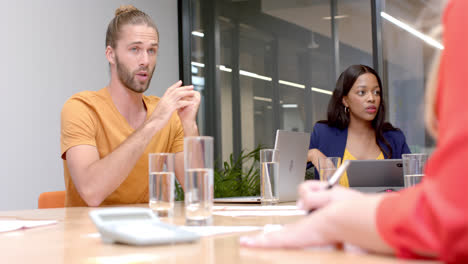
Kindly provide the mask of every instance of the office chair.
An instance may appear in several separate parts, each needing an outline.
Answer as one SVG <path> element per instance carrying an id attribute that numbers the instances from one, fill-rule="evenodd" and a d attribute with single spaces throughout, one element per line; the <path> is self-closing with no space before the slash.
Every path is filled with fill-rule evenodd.
<path id="1" fill-rule="evenodd" d="M 40 209 L 53 208 L 61 208 L 65 206 L 65 191 L 55 191 L 51 192 L 44 192 L 39 195 L 38 202 L 38 208 Z"/>

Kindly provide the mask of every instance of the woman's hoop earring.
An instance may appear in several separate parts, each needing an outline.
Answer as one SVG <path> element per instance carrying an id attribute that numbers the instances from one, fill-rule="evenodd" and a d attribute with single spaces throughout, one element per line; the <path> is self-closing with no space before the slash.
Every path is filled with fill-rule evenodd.
<path id="1" fill-rule="evenodd" d="M 349 108 L 345 106 L 344 108 L 344 112 L 347 113 L 349 113 Z"/>

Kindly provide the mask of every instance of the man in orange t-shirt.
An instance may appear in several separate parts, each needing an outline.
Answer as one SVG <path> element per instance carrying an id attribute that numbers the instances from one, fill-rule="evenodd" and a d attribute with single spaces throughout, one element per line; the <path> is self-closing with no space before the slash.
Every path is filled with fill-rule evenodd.
<path id="1" fill-rule="evenodd" d="M 61 117 L 61 154 L 64 164 L 64 174 L 66 189 L 66 206 L 96 206 L 100 205 L 142 203 L 148 201 L 148 152 L 166 152 L 175 153 L 176 170 L 175 175 L 183 187 L 183 136 L 197 136 L 196 114 L 200 103 L 200 94 L 193 90 L 193 86 L 182 86 L 181 80 L 168 88 L 162 98 L 142 95 L 148 88 L 155 68 L 158 49 L 159 35 L 156 25 L 148 15 L 132 6 L 122 6 L 116 10 L 116 14 L 108 27 L 106 37 L 106 57 L 110 66 L 111 78 L 108 86 L 96 92 L 85 91 L 74 95 L 63 106 Z"/>

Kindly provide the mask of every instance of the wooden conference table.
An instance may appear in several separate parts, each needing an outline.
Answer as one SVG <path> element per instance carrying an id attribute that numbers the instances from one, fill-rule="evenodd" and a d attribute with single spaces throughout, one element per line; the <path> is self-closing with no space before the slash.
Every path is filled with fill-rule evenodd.
<path id="1" fill-rule="evenodd" d="M 317 249 L 303 250 L 270 250 L 250 249 L 239 247 L 238 241 L 240 234 L 221 235 L 201 238 L 197 243 L 159 246 L 137 247 L 118 244 L 104 244 L 97 234 L 97 230 L 87 214 L 94 208 L 62 208 L 50 209 L 0 212 L 0 219 L 45 220 L 58 220 L 58 224 L 10 232 L 0 233 L 0 263 L 101 263 L 164 263 L 168 264 L 189 263 L 211 264 L 216 263 L 228 264 L 233 263 L 254 263 L 258 264 L 287 263 L 427 263 L 429 262 L 405 261 L 389 257 L 353 252 Z M 262 226 L 266 224 L 284 224 L 292 222 L 304 216 L 252 216 L 246 217 L 218 216 L 214 215 L 213 220 L 213 225 L 244 226 Z M 174 218 L 163 218 L 163 221 L 180 225 L 184 225 L 183 203 L 176 203 Z M 146 203 L 134 206 L 147 207 Z"/>

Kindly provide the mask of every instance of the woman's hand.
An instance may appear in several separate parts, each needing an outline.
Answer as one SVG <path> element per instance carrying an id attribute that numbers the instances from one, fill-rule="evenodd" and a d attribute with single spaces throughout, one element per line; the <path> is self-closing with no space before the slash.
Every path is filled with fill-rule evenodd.
<path id="1" fill-rule="evenodd" d="M 343 200 L 347 200 L 363 196 L 363 194 L 357 191 L 347 188 L 342 187 L 337 185 L 331 189 L 327 189 L 328 183 L 314 180 L 308 180 L 303 183 L 298 187 L 298 191 L 299 197 L 297 202 L 298 208 L 308 211 L 315 209 L 321 208 L 325 206 L 330 203 Z"/>
<path id="2" fill-rule="evenodd" d="M 308 152 L 307 156 L 307 160 L 312 163 L 317 170 L 318 170 L 318 162 L 319 158 L 327 158 L 320 150 L 316 149 L 310 149 Z"/>
<path id="3" fill-rule="evenodd" d="M 294 224 L 286 225 L 279 231 L 264 233 L 255 236 L 241 237 L 240 241 L 241 245 L 248 247 L 273 248 L 303 248 L 311 246 L 321 246 L 334 244 L 340 241 L 335 237 L 334 226 L 328 221 L 334 217 L 330 217 L 330 213 L 334 214 L 336 205 L 343 201 L 363 196 L 364 195 L 359 192 L 337 186 L 331 189 L 327 189 L 327 183 L 313 180 L 302 183 L 298 188 L 299 196 L 297 204 L 299 208 L 307 211 L 324 207 L 323 209 L 316 211 Z"/>
<path id="4" fill-rule="evenodd" d="M 278 231 L 270 232 L 265 232 L 252 236 L 244 236 L 240 238 L 240 244 L 245 247 L 262 248 L 304 248 L 312 246 L 323 246 L 333 244 L 338 242 L 328 235 L 329 231 L 328 230 L 333 227 L 325 222 L 326 217 L 321 213 L 317 212 L 304 218 L 293 224 L 286 225 Z"/>
<path id="5" fill-rule="evenodd" d="M 314 212 L 296 223 L 284 226 L 281 230 L 273 232 L 263 233 L 255 236 L 245 237 L 241 237 L 240 241 L 241 245 L 248 247 L 273 248 L 303 248 L 311 246 L 318 246 L 331 245 L 342 241 L 335 231 L 337 227 L 331 222 L 336 219 L 337 210 L 343 212 L 341 203 L 363 198 L 366 196 L 359 192 L 338 186 L 331 189 L 327 189 L 327 183 L 313 180 L 305 182 L 299 186 L 299 198 L 297 203 L 299 208 L 307 211 L 315 209 L 324 208 Z"/>
<path id="6" fill-rule="evenodd" d="M 323 197 L 327 196 L 323 193 L 329 192 L 326 205 L 322 208 L 303 218 L 296 223 L 285 225 L 281 230 L 272 232 L 264 232 L 256 235 L 240 237 L 240 245 L 245 247 L 262 248 L 305 248 L 319 246 L 335 245 L 342 242 L 354 245 L 367 250 L 379 253 L 391 254 L 393 251 L 386 242 L 382 239 L 377 231 L 376 220 L 376 212 L 379 204 L 384 195 L 372 195 L 358 194 L 354 196 L 355 192 L 342 188 L 333 188 L 332 190 L 319 192 Z"/>

